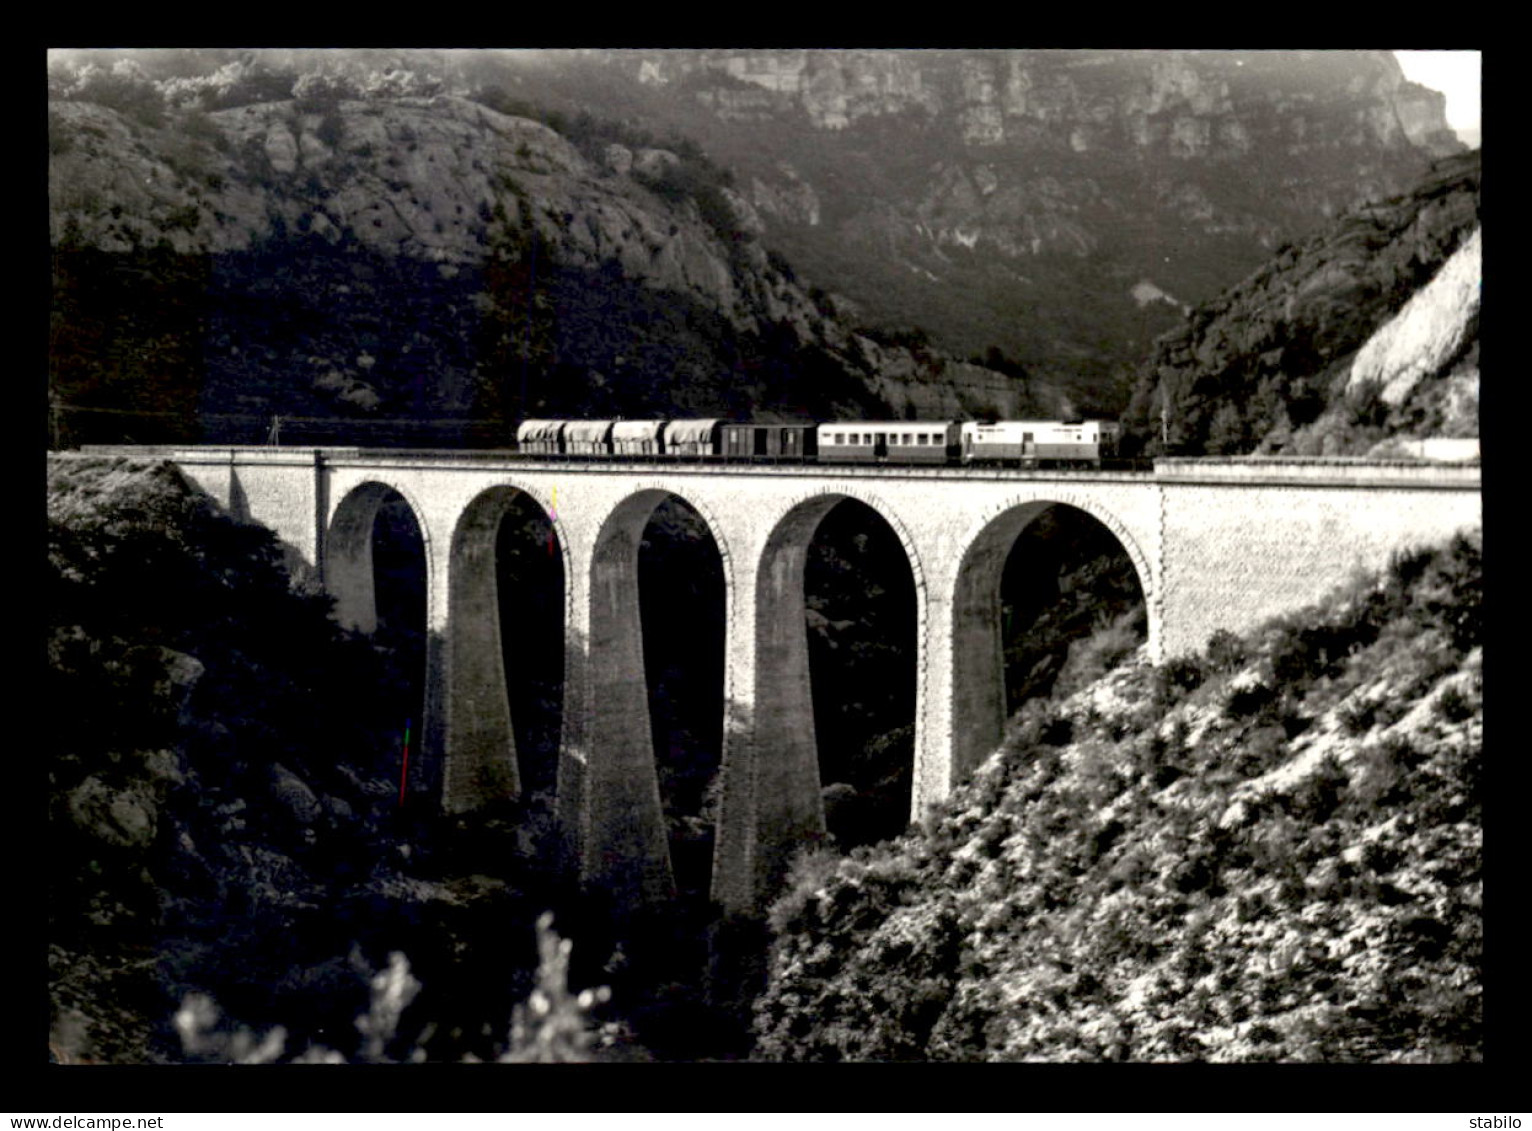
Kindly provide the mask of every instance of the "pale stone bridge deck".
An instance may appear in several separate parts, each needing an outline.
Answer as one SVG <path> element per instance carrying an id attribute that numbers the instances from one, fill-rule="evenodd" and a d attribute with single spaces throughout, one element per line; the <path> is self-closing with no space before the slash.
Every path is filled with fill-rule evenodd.
<path id="1" fill-rule="evenodd" d="M 1157 659 L 1201 647 L 1216 628 L 1238 629 L 1319 598 L 1357 569 L 1382 567 L 1393 552 L 1481 525 L 1479 466 L 1321 460 L 1160 460 L 1153 472 L 1023 471 L 997 469 L 544 461 L 485 453 L 406 454 L 350 449 L 111 449 L 164 456 L 236 514 L 266 524 L 318 569 L 344 623 L 368 630 L 376 624 L 370 538 L 377 507 L 395 491 L 412 507 L 425 547 L 429 648 L 422 756 L 440 760 L 443 806 L 462 811 L 519 788 L 501 654 L 494 553 L 499 520 L 520 492 L 552 516 L 563 558 L 566 601 L 565 693 L 557 804 L 584 880 L 630 899 L 663 900 L 673 885 L 648 721 L 637 593 L 637 546 L 654 507 L 674 494 L 703 516 L 720 550 L 726 587 L 723 780 L 712 892 L 727 908 L 752 907 L 773 884 L 794 847 L 824 828 L 810 695 L 802 571 L 813 532 L 832 506 L 850 497 L 877 511 L 902 541 L 917 591 L 914 813 L 947 794 L 1001 739 L 1005 699 L 1000 627 L 1000 571 L 1019 532 L 1051 504 L 1069 504 L 1097 518 L 1116 535 L 1134 563 L 1147 602 L 1150 652 Z"/>

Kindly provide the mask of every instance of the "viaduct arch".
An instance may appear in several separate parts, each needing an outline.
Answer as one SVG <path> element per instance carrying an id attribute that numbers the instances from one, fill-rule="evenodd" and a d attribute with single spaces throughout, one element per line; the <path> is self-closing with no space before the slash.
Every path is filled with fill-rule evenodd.
<path id="1" fill-rule="evenodd" d="M 392 495 L 402 498 L 410 510 L 419 530 L 425 554 L 428 593 L 431 586 L 431 535 L 422 506 L 411 497 L 408 490 L 382 480 L 367 480 L 348 492 L 338 505 L 323 538 L 323 554 L 320 565 L 326 588 L 336 599 L 336 618 L 341 624 L 365 633 L 374 632 L 377 626 L 376 588 L 372 548 L 373 534 L 378 513 Z"/>
<path id="2" fill-rule="evenodd" d="M 586 756 L 583 766 L 561 764 L 558 793 L 561 813 L 578 831 L 584 863 L 581 877 L 610 891 L 640 892 L 647 900 L 671 898 L 675 885 L 651 726 L 640 607 L 639 549 L 645 528 L 659 505 L 673 497 L 694 509 L 715 539 L 723 571 L 726 606 L 732 588 L 731 559 L 724 527 L 706 500 L 692 498 L 684 485 L 656 482 L 639 488 L 618 501 L 600 522 L 590 557 L 583 678 L 566 661 L 567 685 L 581 688 Z M 726 670 L 724 695 L 729 694 Z"/>
<path id="3" fill-rule="evenodd" d="M 1153 600 L 1152 575 L 1145 554 L 1119 520 L 1091 500 L 1061 490 L 1044 499 L 1011 498 L 980 514 L 960 542 L 965 547 L 957 569 L 951 603 L 953 612 L 952 689 L 952 759 L 954 775 L 965 778 L 1001 740 L 1006 719 L 1007 690 L 1001 626 L 1001 582 L 1006 562 L 1020 535 L 1040 516 L 1058 505 L 1076 508 L 1106 527 L 1130 557 L 1148 608 Z"/>
<path id="4" fill-rule="evenodd" d="M 844 486 L 804 492 L 782 501 L 780 515 L 759 541 L 750 563 L 755 578 L 748 624 L 731 633 L 748 653 L 725 667 L 736 681 L 746 682 L 748 710 L 734 704 L 735 726 L 727 729 L 719 850 L 715 855 L 715 892 L 770 890 L 780 878 L 795 848 L 823 837 L 826 831 L 806 623 L 805 567 L 814 536 L 830 511 L 848 499 L 865 505 L 895 532 L 915 580 L 917 639 L 923 611 L 923 571 L 918 551 L 898 512 L 874 492 Z M 922 711 L 922 693 L 917 679 L 915 718 L 918 732 Z M 726 695 L 733 683 L 726 674 Z"/>

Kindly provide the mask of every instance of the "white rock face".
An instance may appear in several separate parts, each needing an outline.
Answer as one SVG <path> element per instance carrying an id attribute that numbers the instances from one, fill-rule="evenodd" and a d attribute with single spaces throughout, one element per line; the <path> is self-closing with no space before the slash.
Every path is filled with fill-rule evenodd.
<path id="1" fill-rule="evenodd" d="M 1348 379 L 1348 389 L 1371 381 L 1382 385 L 1382 399 L 1390 405 L 1399 405 L 1422 378 L 1440 371 L 1461 345 L 1468 328 L 1479 309 L 1482 274 L 1482 250 L 1481 229 L 1476 229 L 1427 285 L 1414 295 L 1394 317 L 1373 335 L 1357 354 Z"/>
<path id="2" fill-rule="evenodd" d="M 279 173 L 291 173 L 296 169 L 299 150 L 298 143 L 289 128 L 284 123 L 273 123 L 265 138 L 265 150 L 273 168 Z"/>

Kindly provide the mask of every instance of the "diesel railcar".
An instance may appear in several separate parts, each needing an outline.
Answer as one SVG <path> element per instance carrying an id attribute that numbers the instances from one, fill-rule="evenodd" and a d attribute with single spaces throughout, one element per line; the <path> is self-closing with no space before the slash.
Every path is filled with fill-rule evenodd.
<path id="1" fill-rule="evenodd" d="M 1099 466 L 1103 458 L 1115 458 L 1120 431 L 1117 422 L 1093 420 L 1076 421 L 1000 421 L 992 423 L 968 422 L 961 426 L 962 461 L 966 464 L 994 464 L 1016 466 Z"/>

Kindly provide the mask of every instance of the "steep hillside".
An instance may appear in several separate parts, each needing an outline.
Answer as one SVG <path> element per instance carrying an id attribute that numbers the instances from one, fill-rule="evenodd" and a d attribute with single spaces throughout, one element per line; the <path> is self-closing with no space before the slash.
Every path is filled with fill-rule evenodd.
<path id="1" fill-rule="evenodd" d="M 841 859 L 828 852 L 801 860 L 771 918 L 776 935 L 768 989 L 757 1002 L 758 1055 L 791 1060 L 1459 1061 L 1481 1059 L 1481 735 L 1480 552 L 1477 536 L 1401 557 L 1385 577 L 1361 580 L 1322 606 L 1275 621 L 1246 637 L 1216 636 L 1205 653 L 1154 667 L 1137 660 L 1063 701 L 1029 703 L 1001 747 L 962 788 L 903 839 Z"/>
<path id="2" fill-rule="evenodd" d="M 1152 360 L 1141 371 L 1125 421 L 1151 452 L 1167 447 L 1191 453 L 1293 452 L 1297 454 L 1364 454 L 1382 442 L 1402 438 L 1478 436 L 1478 322 L 1481 263 L 1479 219 L 1480 153 L 1444 159 L 1411 192 L 1354 209 L 1308 239 L 1284 247 L 1274 259 L 1223 295 L 1190 313 L 1181 328 L 1158 340 Z"/>
<path id="3" fill-rule="evenodd" d="M 334 626 L 327 599 L 295 590 L 271 532 L 230 519 L 167 465 L 65 455 L 49 460 L 47 745 L 50 1043 L 65 1062 L 141 1063 L 181 1058 L 170 1020 L 187 993 L 211 994 L 232 1016 L 262 1029 L 286 1025 L 291 1056 L 314 1040 L 349 1056 L 360 1038 L 351 1021 L 366 1008 L 368 976 L 401 949 L 429 988 L 422 1004 L 439 1027 L 423 1038 L 436 1056 L 494 1052 L 485 1024 L 502 1040 L 512 1007 L 529 989 L 536 960 L 532 923 L 557 900 L 550 883 L 515 862 L 542 856 L 551 822 L 544 799 L 533 799 L 465 829 L 400 793 L 402 735 L 421 689 L 404 665 Z M 406 1044 L 421 1033 L 419 1022 L 399 1031 Z M 505 863 L 484 876 L 486 858 Z"/>
<path id="4" fill-rule="evenodd" d="M 1006 413 L 1060 409 L 1049 392 L 921 346 L 854 333 L 829 295 L 800 283 L 786 260 L 762 245 L 757 211 L 694 146 L 633 144 L 632 130 L 587 118 L 560 133 L 544 124 L 459 98 L 370 92 L 298 78 L 279 101 L 249 76 L 220 97 L 243 104 L 208 111 L 198 100 L 182 106 L 142 74 L 83 70 L 50 103 L 50 226 L 55 248 L 51 380 L 72 439 L 182 437 L 258 440 L 273 414 L 337 422 L 289 437 L 369 442 L 499 442 L 514 419 L 551 414 L 721 414 L 795 418 L 849 414 L 960 416 L 991 405 Z M 458 423 L 401 429 L 399 420 Z"/>

